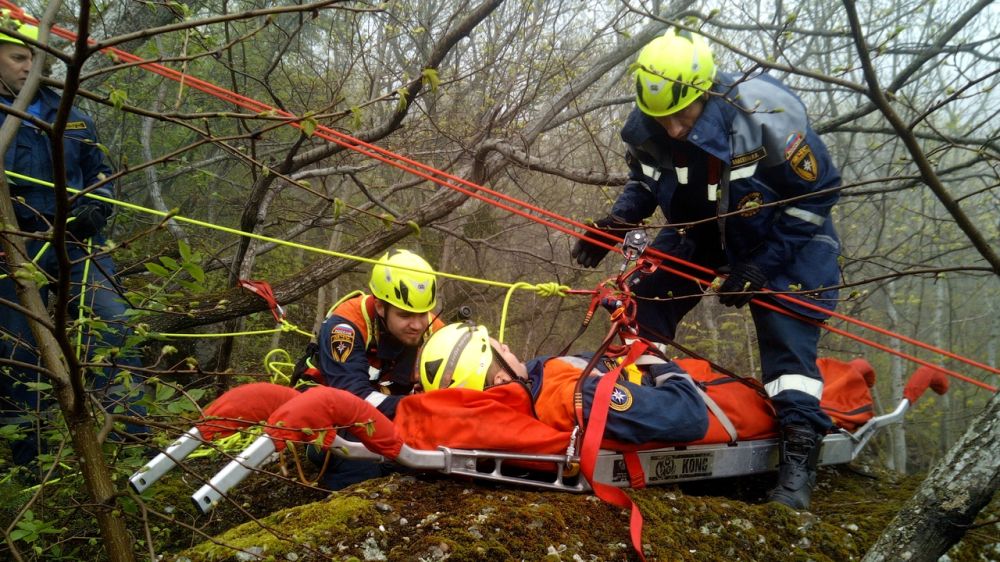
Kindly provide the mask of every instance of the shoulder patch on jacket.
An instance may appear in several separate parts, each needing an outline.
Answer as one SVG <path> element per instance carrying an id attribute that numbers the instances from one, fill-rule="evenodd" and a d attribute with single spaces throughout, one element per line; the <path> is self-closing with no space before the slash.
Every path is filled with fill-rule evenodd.
<path id="1" fill-rule="evenodd" d="M 345 323 L 341 323 L 332 328 L 330 338 L 330 349 L 332 357 L 337 361 L 342 362 L 346 361 L 353 349 L 355 334 L 354 328 L 350 325 Z"/>
<path id="2" fill-rule="evenodd" d="M 628 410 L 632 406 L 633 400 L 632 394 L 628 388 L 621 384 L 616 384 L 611 394 L 609 407 L 613 410 L 621 412 Z"/>
<path id="3" fill-rule="evenodd" d="M 805 181 L 813 182 L 817 179 L 819 170 L 816 158 L 808 144 L 803 144 L 793 155 L 789 161 L 794 172 Z"/>
<path id="4" fill-rule="evenodd" d="M 795 152 L 803 142 L 805 136 L 799 131 L 795 131 L 786 138 L 784 152 L 784 156 L 786 160 L 790 160 Z"/>
<path id="5" fill-rule="evenodd" d="M 85 121 L 71 121 L 67 123 L 65 129 L 68 130 L 86 130 L 87 126 Z"/>
<path id="6" fill-rule="evenodd" d="M 765 158 L 767 154 L 765 147 L 762 146 L 752 151 L 734 156 L 731 161 L 731 168 L 737 168 L 749 165 Z"/>

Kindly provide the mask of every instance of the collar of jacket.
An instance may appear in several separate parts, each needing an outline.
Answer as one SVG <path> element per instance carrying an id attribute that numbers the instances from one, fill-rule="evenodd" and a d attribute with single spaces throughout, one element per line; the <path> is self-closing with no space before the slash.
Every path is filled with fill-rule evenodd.
<path id="1" fill-rule="evenodd" d="M 48 87 L 40 86 L 30 104 L 40 103 L 39 119 L 49 122 L 53 121 L 60 102 L 60 96 Z M 9 106 L 13 105 L 15 98 L 6 96 L 0 96 L 0 100 L 2 100 L 3 104 Z M 0 114 L 0 121 L 2 121 L 6 114 Z"/>

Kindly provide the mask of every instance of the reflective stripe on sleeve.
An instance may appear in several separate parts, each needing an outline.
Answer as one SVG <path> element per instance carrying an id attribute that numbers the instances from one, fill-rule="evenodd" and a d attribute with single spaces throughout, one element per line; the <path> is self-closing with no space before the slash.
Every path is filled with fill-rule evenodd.
<path id="1" fill-rule="evenodd" d="M 757 167 L 756 163 L 735 169 L 730 172 L 730 181 L 735 180 L 747 178 L 753 176 L 755 172 Z"/>
<path id="2" fill-rule="evenodd" d="M 802 392 L 819 399 L 822 397 L 823 387 L 823 381 L 799 374 L 783 374 L 773 381 L 764 385 L 768 396 L 773 398 L 782 392 L 790 390 L 794 390 Z"/>
<path id="3" fill-rule="evenodd" d="M 800 208 L 794 207 L 785 208 L 785 213 L 795 218 L 818 226 L 822 226 L 826 219 L 822 216 Z"/>
<path id="4" fill-rule="evenodd" d="M 678 183 L 684 185 L 688 184 L 689 176 L 689 169 L 686 167 L 675 167 Z"/>
<path id="5" fill-rule="evenodd" d="M 653 167 L 645 164 L 641 164 L 641 167 L 643 174 L 649 177 L 654 181 L 658 181 L 661 174 L 660 170 Z"/>
<path id="6" fill-rule="evenodd" d="M 387 397 L 388 395 L 377 392 L 371 392 L 364 400 L 377 408 Z"/>

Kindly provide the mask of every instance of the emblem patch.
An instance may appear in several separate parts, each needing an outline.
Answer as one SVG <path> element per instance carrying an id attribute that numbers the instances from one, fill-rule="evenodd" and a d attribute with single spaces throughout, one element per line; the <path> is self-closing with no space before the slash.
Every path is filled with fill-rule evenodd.
<path id="1" fill-rule="evenodd" d="M 763 195 L 759 192 L 753 192 L 746 195 L 739 200 L 737 207 L 740 212 L 740 216 L 745 217 L 750 217 L 756 214 L 760 211 L 760 207 L 763 203 Z"/>
<path id="2" fill-rule="evenodd" d="M 785 160 L 790 160 L 792 156 L 802 143 L 804 139 L 803 133 L 797 131 L 790 134 L 787 138 L 785 143 L 784 154 Z"/>
<path id="3" fill-rule="evenodd" d="M 807 181 L 812 182 L 816 180 L 818 176 L 818 165 L 815 157 L 808 144 L 803 144 L 795 153 L 790 160 L 791 165 L 793 170 L 798 176 Z"/>
<path id="4" fill-rule="evenodd" d="M 628 410 L 631 406 L 633 402 L 633 398 L 628 388 L 620 384 L 616 384 L 614 389 L 611 394 L 610 401 L 610 409 L 621 412 Z"/>
<path id="5" fill-rule="evenodd" d="M 333 327 L 330 337 L 330 349 L 332 357 L 337 361 L 344 362 L 352 352 L 355 336 L 355 331 L 353 327 L 348 324 L 341 323 Z"/>

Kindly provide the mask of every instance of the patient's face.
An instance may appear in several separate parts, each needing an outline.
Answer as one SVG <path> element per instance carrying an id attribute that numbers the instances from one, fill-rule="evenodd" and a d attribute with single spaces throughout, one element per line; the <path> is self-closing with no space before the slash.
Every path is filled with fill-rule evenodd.
<path id="1" fill-rule="evenodd" d="M 490 337 L 491 344 L 495 355 L 503 359 L 513 372 L 512 373 L 501 367 L 492 376 L 491 386 L 508 383 L 513 381 L 514 377 L 526 381 L 528 377 L 526 366 L 512 353 L 507 345 L 500 342 Z M 495 360 L 495 364 L 500 362 Z"/>

